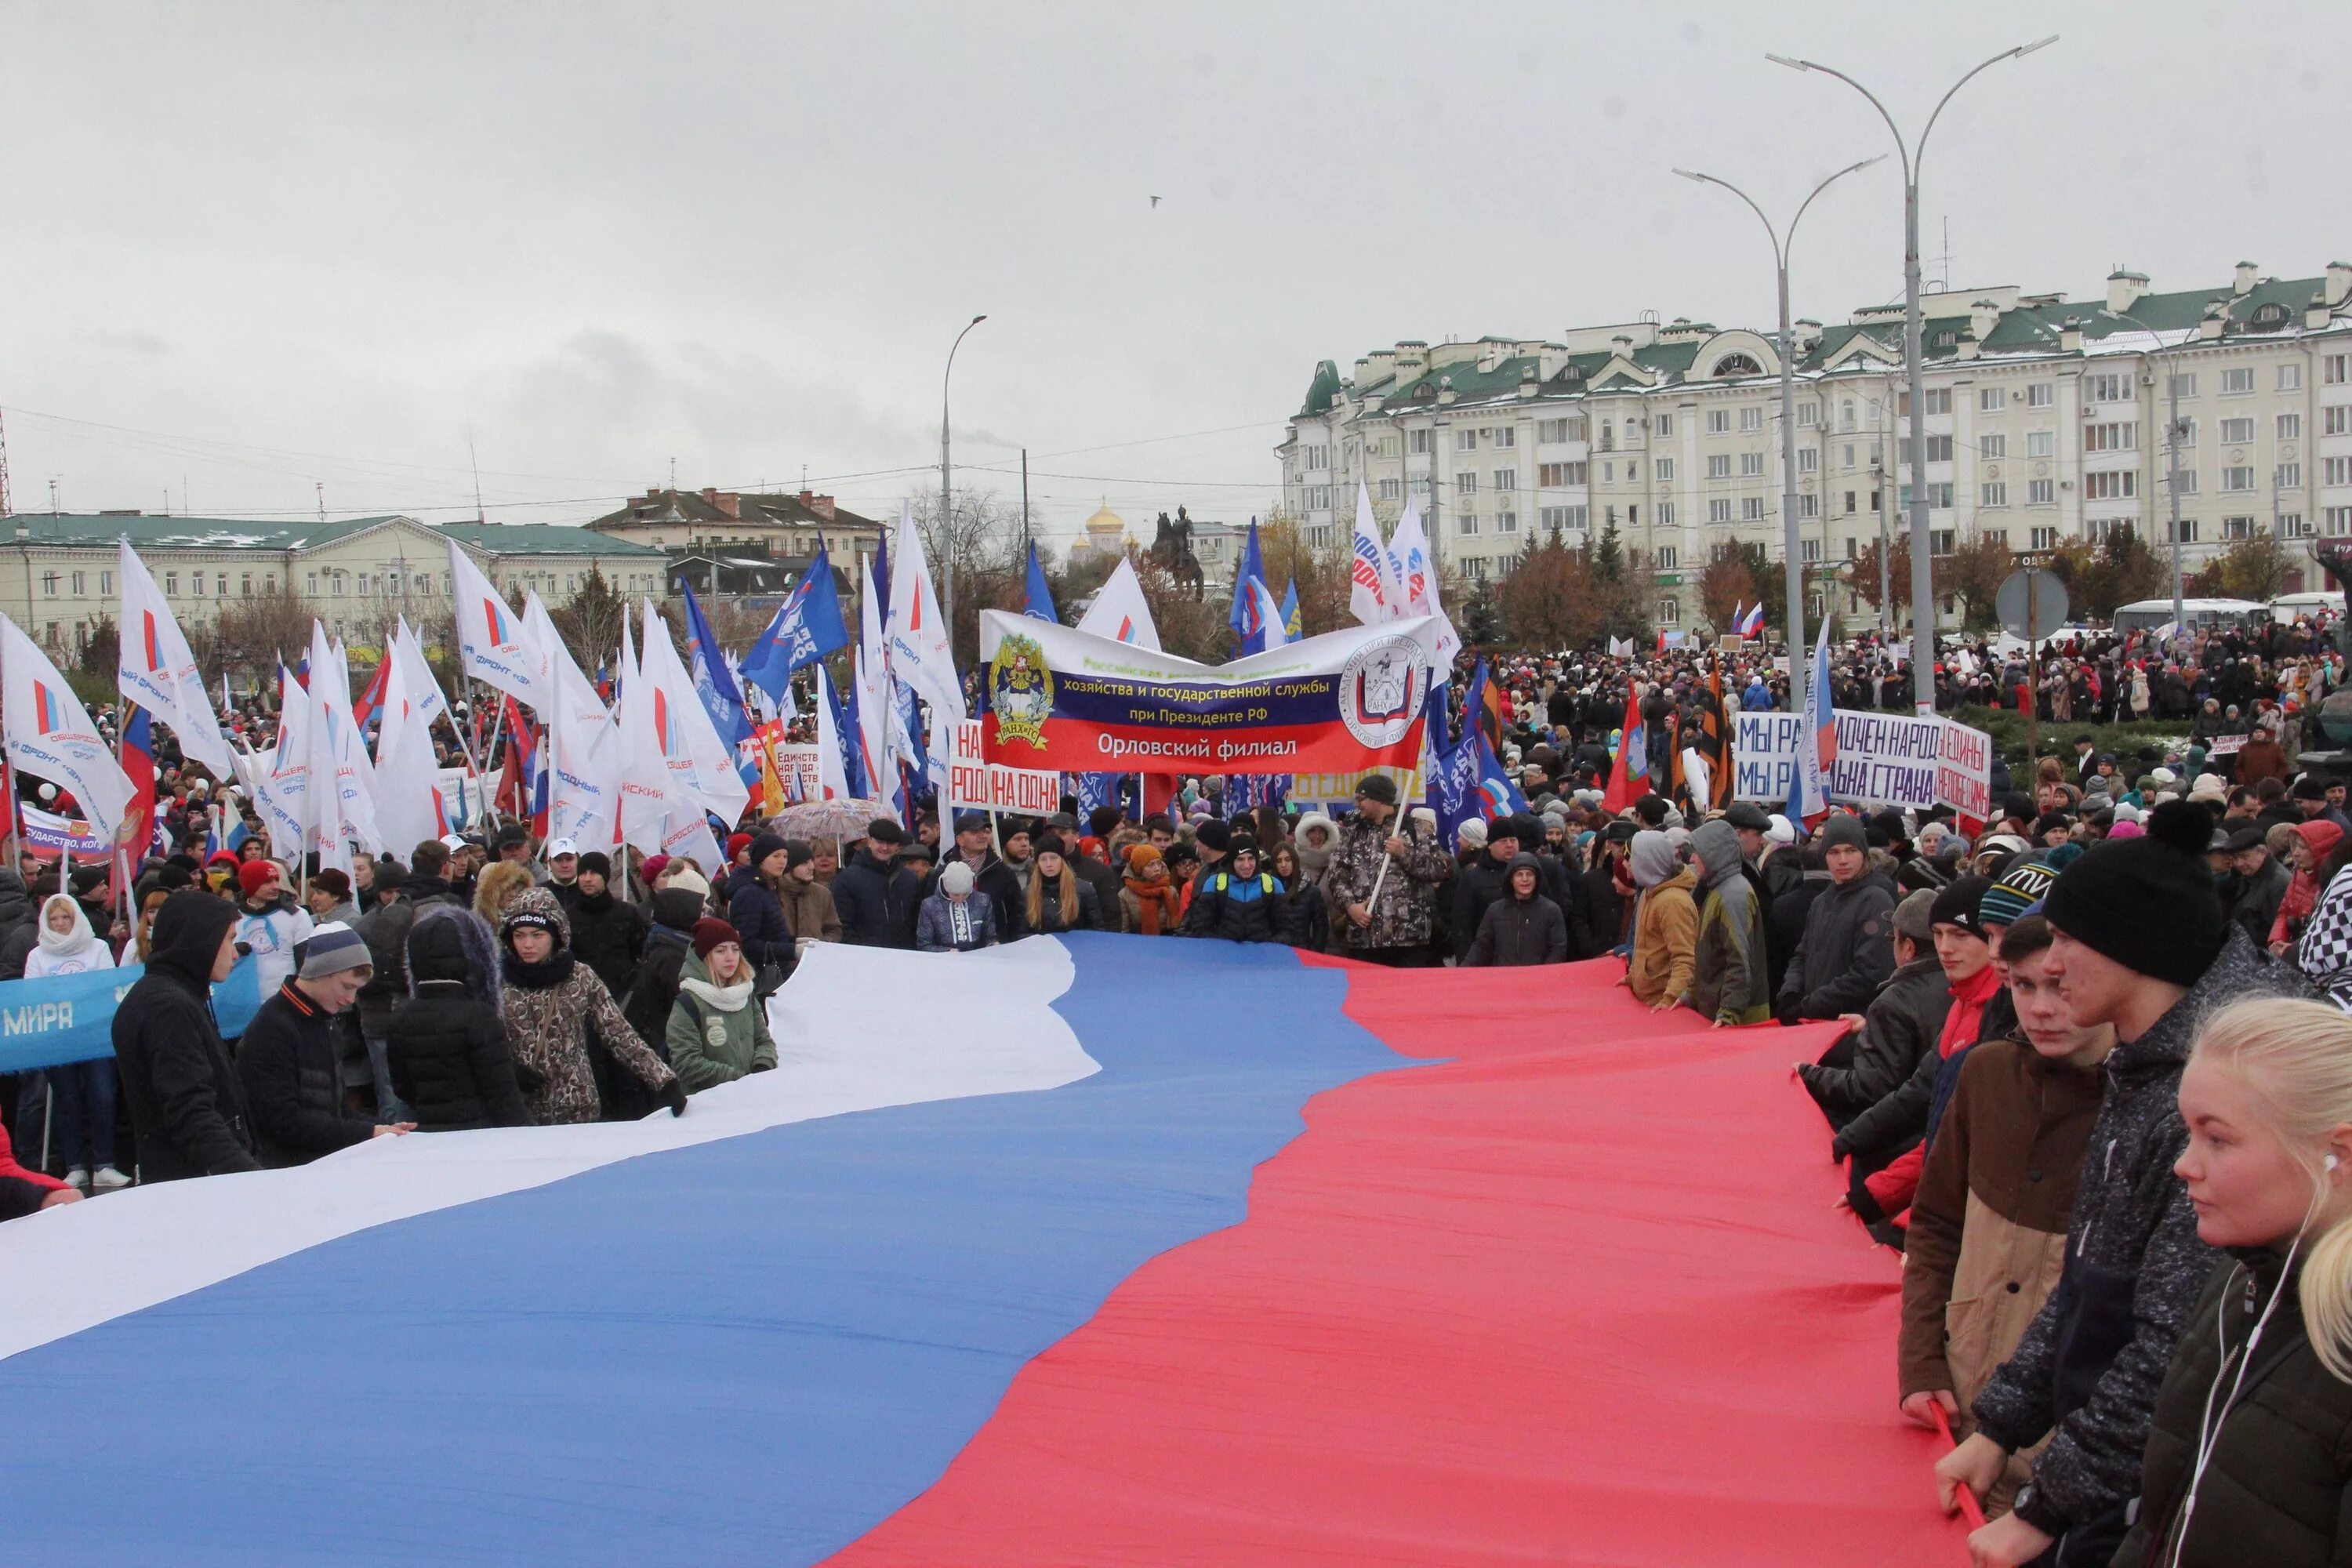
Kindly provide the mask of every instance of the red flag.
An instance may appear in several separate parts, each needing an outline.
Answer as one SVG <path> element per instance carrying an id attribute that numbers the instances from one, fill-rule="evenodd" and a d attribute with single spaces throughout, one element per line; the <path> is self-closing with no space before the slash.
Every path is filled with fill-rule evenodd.
<path id="1" fill-rule="evenodd" d="M 383 700 L 393 660 L 388 647 L 366 687 L 353 704 L 353 719 L 358 729 L 363 733 L 370 720 Z"/>
<path id="2" fill-rule="evenodd" d="M 1618 749 L 1613 756 L 1612 776 L 1602 805 L 1611 815 L 1622 811 L 1649 792 L 1646 738 L 1640 709 L 1639 686 L 1630 687 Z"/>

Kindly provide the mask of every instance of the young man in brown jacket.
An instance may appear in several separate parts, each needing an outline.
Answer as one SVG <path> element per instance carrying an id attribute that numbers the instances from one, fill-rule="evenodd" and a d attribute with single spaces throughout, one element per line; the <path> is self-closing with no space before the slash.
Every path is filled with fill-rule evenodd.
<path id="1" fill-rule="evenodd" d="M 2032 915 L 2009 926 L 1999 946 L 2022 1037 L 1984 1041 L 1971 1048 L 1934 1140 L 1909 1215 L 1898 1367 L 1903 1413 L 1916 1423 L 1933 1426 L 1930 1405 L 1941 1405 L 1959 1438 L 1973 1428 L 1969 1412 L 1979 1390 L 2013 1350 L 2059 1279 L 2083 1158 L 2104 1090 L 2102 1065 L 2116 1041 L 2111 1024 L 2076 1030 L 2050 963 L 2050 930 L 2043 919 Z M 2006 1476 L 1983 1503 L 1989 1515 L 2004 1511 L 2016 1487 L 2030 1476 L 2037 1447 L 2011 1457 Z"/>

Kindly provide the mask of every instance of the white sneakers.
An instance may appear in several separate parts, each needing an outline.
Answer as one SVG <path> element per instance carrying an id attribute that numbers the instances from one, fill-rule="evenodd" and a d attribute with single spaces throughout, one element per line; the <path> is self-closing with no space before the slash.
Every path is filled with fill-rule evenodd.
<path id="1" fill-rule="evenodd" d="M 91 1184 L 97 1191 L 114 1191 L 132 1184 L 131 1177 L 109 1163 L 100 1167 L 94 1174 Z"/>
<path id="2" fill-rule="evenodd" d="M 68 1185 L 79 1190 L 85 1190 L 89 1187 L 91 1179 L 89 1171 L 85 1167 L 78 1165 L 68 1169 L 64 1179 Z"/>

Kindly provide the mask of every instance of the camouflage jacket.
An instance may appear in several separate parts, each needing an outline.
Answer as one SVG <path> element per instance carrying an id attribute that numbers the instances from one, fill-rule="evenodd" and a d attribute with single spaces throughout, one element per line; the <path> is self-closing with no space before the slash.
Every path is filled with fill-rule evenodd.
<path id="1" fill-rule="evenodd" d="M 1398 816 L 1377 826 L 1360 816 L 1348 820 L 1331 851 L 1325 886 L 1343 952 L 1412 947 L 1427 942 L 1431 936 L 1436 889 L 1454 868 L 1452 858 L 1438 842 L 1415 837 Z M 1371 925 L 1360 930 L 1345 917 L 1346 907 L 1367 900 L 1388 857 L 1386 839 L 1398 831 L 1405 834 L 1412 846 L 1404 858 L 1391 864 L 1370 911 Z"/>

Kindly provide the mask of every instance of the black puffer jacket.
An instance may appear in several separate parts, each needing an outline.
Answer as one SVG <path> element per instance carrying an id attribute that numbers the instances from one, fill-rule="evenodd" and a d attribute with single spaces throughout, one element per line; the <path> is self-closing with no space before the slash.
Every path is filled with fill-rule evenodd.
<path id="1" fill-rule="evenodd" d="M 1192 900 L 1182 925 L 1183 935 L 1218 937 L 1235 942 L 1255 942 L 1280 941 L 1285 928 L 1286 898 L 1280 879 L 1265 870 L 1246 880 L 1223 869 L 1204 872 L 1195 886 Z"/>
<path id="2" fill-rule="evenodd" d="M 666 889 L 654 895 L 653 923 L 636 975 L 622 997 L 624 1017 L 655 1052 L 667 1061 L 667 1025 L 678 994 L 681 971 L 690 946 L 690 929 L 702 913 L 699 896 L 680 889 Z"/>
<path id="3" fill-rule="evenodd" d="M 788 974 L 793 966 L 797 948 L 780 902 L 751 867 L 737 867 L 727 882 L 728 919 L 739 933 L 742 949 L 755 973 L 772 963 Z"/>
<path id="4" fill-rule="evenodd" d="M 1950 989 L 1938 961 L 1931 954 L 1900 966 L 1882 985 L 1864 1015 L 1867 1021 L 1847 1068 L 1828 1068 L 1809 1062 L 1800 1068 L 1800 1077 L 1834 1125 L 1842 1127 L 1910 1079 L 1924 1056 L 1934 1054 L 1951 1003 Z M 1923 1120 L 1927 1109 L 1924 1100 L 1916 1109 Z"/>
<path id="5" fill-rule="evenodd" d="M 1534 965 L 1564 962 L 1570 950 L 1567 921 L 1558 904 L 1539 891 L 1522 900 L 1507 889 L 1501 899 L 1488 904 L 1460 963 L 1465 967 Z M 1522 851 L 1511 861 L 1510 871 L 1525 868 L 1541 875 L 1536 856 Z"/>
<path id="6" fill-rule="evenodd" d="M 914 950 L 917 917 L 922 896 L 919 878 L 897 864 L 878 858 L 869 849 L 863 849 L 836 874 L 830 889 L 843 929 L 843 940 L 850 944 Z"/>
<path id="7" fill-rule="evenodd" d="M 394 1014 L 387 1040 L 387 1065 L 395 1093 L 412 1109 L 420 1131 L 528 1125 L 529 1118 L 496 1000 L 499 976 L 494 943 L 486 923 L 469 910 L 435 907 L 423 912 L 410 933 L 405 957 L 412 994 Z"/>
<path id="8" fill-rule="evenodd" d="M 1895 968 L 1891 940 L 1895 892 L 1888 877 L 1872 868 L 1847 884 L 1828 883 L 1805 910 L 1803 934 L 1791 956 L 1777 999 L 1780 1012 L 1810 1019 L 1830 1018 L 1864 1009 Z"/>
<path id="9" fill-rule="evenodd" d="M 627 994 L 645 952 L 649 925 L 646 914 L 634 904 L 617 898 L 609 888 L 595 895 L 576 894 L 568 908 L 572 928 L 571 947 L 576 958 L 604 980 L 611 994 L 618 997 Z"/>
<path id="10" fill-rule="evenodd" d="M 361 1029 L 372 1038 L 383 1037 L 394 1012 L 409 993 L 404 950 L 419 911 L 429 907 L 457 907 L 459 902 L 448 882 L 436 876 L 409 876 L 391 902 L 379 903 L 360 917 L 354 927 L 369 948 L 374 973 L 359 996 Z"/>
<path id="11" fill-rule="evenodd" d="M 355 1013 L 330 1014 L 289 980 L 260 1007 L 239 1041 L 237 1068 L 251 1112 L 258 1151 L 265 1165 L 273 1168 L 299 1165 L 373 1137 L 373 1120 L 345 1109 L 340 1069 L 347 1029 L 357 1024 Z"/>
<path id="12" fill-rule="evenodd" d="M 2185 1184 L 2171 1171 L 2188 1139 L 2177 1103 L 2179 1081 L 2196 1035 L 2210 1010 L 2230 1002 L 2260 995 L 2317 996 L 2298 973 L 2267 959 L 2234 924 L 2221 952 L 2194 986 L 2138 1039 L 2119 1045 L 2106 1060 L 2107 1087 L 2087 1149 L 2059 1286 L 1975 1403 L 1979 1429 L 2013 1452 L 2055 1431 L 2015 1506 L 2021 1517 L 2055 1537 L 2075 1528 L 2090 1538 L 2105 1530 L 2119 1537 L 2123 1507 L 2136 1494 L 2155 1400 L 2180 1333 L 2217 1256 L 2199 1239 Z"/>
<path id="13" fill-rule="evenodd" d="M 2277 1254 L 2238 1252 L 2214 1270 L 2189 1317 L 2158 1397 L 2143 1465 L 2137 1521 L 2114 1562 L 2130 1568 L 2162 1561 L 2181 1530 L 2181 1511 L 2212 1389 L 2223 1372 L 2223 1353 L 2242 1354 L 2263 1310 L 2278 1295 L 2237 1398 L 2220 1426 L 2179 1552 L 2180 1568 L 2340 1568 L 2351 1544 L 2352 1387 L 2327 1372 L 2310 1344 L 2299 1301 L 2300 1258 L 2294 1277 L 2286 1277 Z"/>
<path id="14" fill-rule="evenodd" d="M 168 898 L 153 920 L 147 971 L 124 997 L 111 1024 L 111 1037 L 137 1142 L 140 1181 L 153 1182 L 260 1169 L 245 1091 L 213 1019 L 209 986 L 215 959 L 238 915 L 230 902 L 207 893 L 187 889 Z"/>

